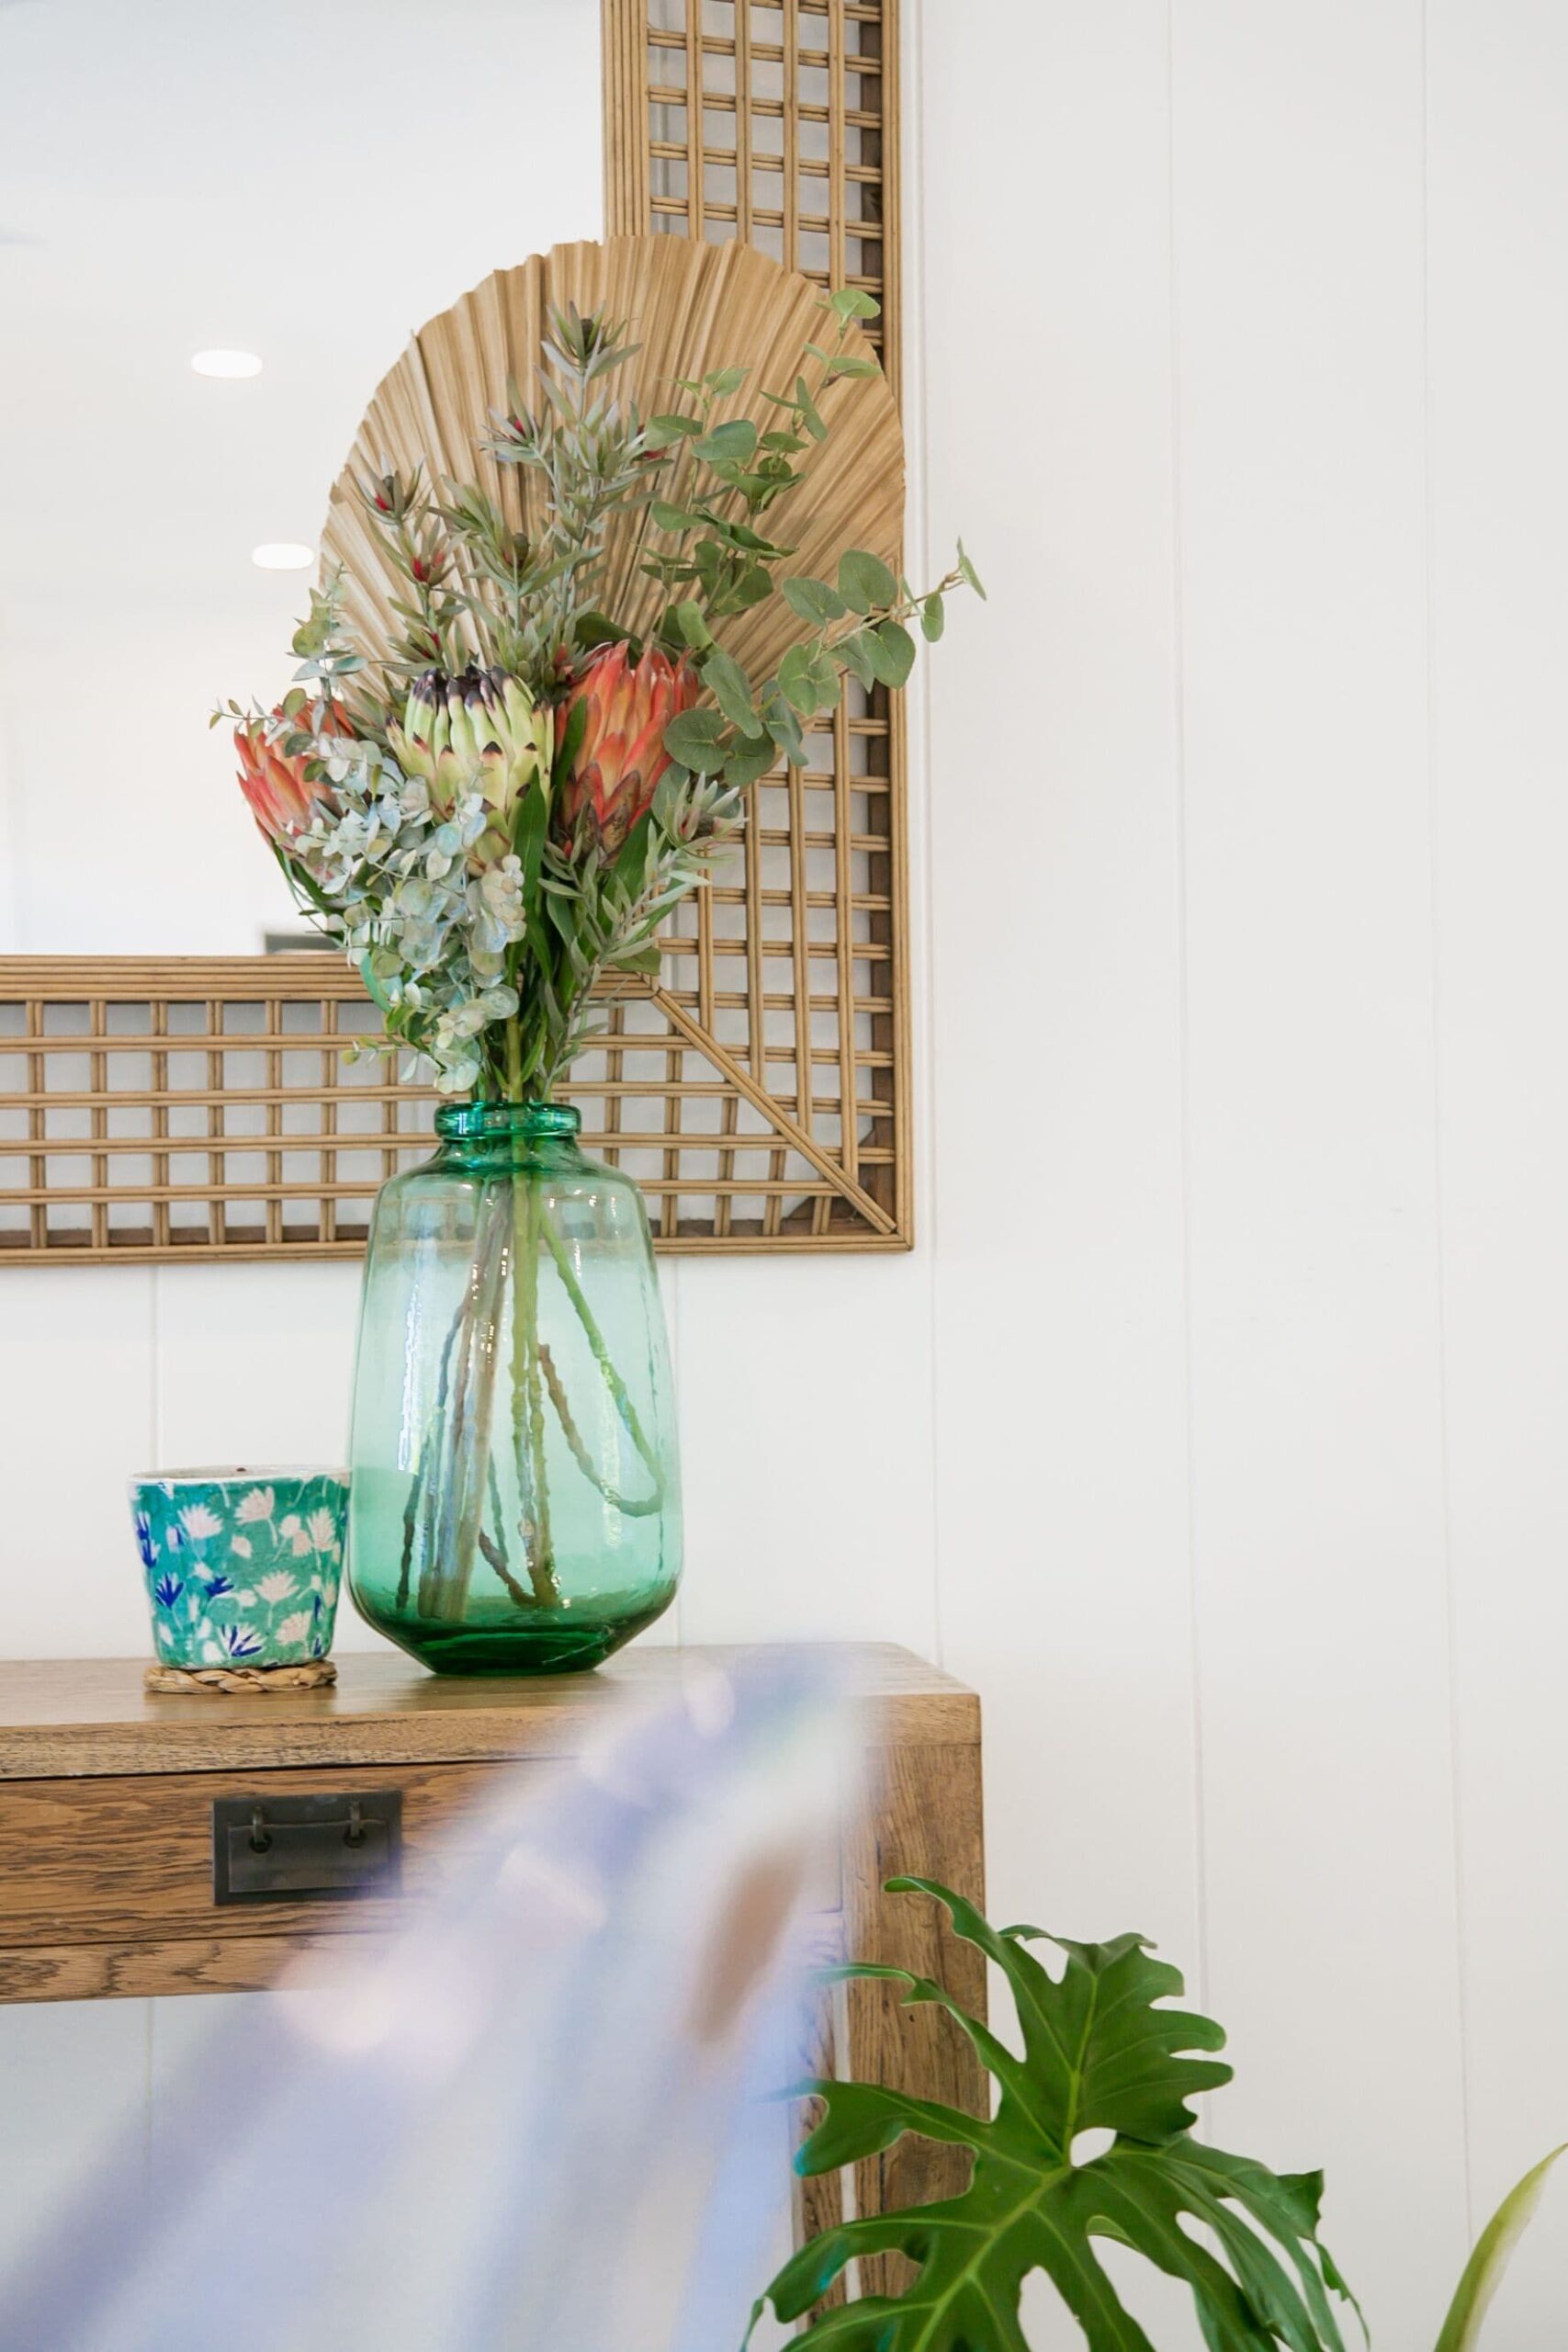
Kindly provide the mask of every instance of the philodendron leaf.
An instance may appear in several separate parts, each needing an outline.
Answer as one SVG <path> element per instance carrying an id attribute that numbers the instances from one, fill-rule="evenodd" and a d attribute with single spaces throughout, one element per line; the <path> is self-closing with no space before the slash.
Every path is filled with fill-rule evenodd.
<path id="1" fill-rule="evenodd" d="M 987 2121 L 872 2085 L 817 2081 L 808 2086 L 828 2110 L 796 2158 L 801 2172 L 818 2173 L 887 2149 L 906 2131 L 974 2150 L 972 2180 L 961 2196 L 922 2207 L 861 2218 L 825 2232 L 785 2264 L 763 2297 L 786 2324 L 806 2314 L 856 2257 L 897 2251 L 918 2267 L 914 2279 L 899 2295 L 866 2297 L 819 2315 L 801 2340 L 829 2352 L 1027 2352 L 1018 2312 L 1023 2278 L 1037 2268 L 1052 2278 L 1094 2352 L 1153 2352 L 1095 2254 L 1096 2239 L 1118 2241 L 1190 2289 L 1212 2352 L 1345 2352 L 1329 2295 L 1348 2296 L 1317 2235 L 1319 2176 L 1277 2177 L 1263 2166 L 1195 2141 L 1190 2099 L 1229 2080 L 1231 2069 L 1208 2056 L 1224 2039 L 1212 2019 L 1162 2005 L 1182 1992 L 1182 1977 L 1133 1934 L 1096 1946 L 1049 1937 L 1066 1960 L 1058 1980 L 1025 1948 L 1040 1929 L 994 1929 L 968 1902 L 930 1881 L 896 1878 L 887 1891 L 925 1893 L 945 1905 L 954 1929 L 1005 1972 L 1012 1988 L 1023 2048 L 1018 2053 L 964 2012 L 939 1984 L 896 1969 L 854 1966 L 839 1973 L 901 1981 L 909 2003 L 939 2002 L 966 2034 L 999 2086 L 995 2116 Z M 1118 2135 L 1102 2155 L 1075 2163 L 1078 2135 L 1108 2127 Z"/>
<path id="2" fill-rule="evenodd" d="M 1525 2175 L 1505 2199 L 1481 2235 L 1463 2273 L 1437 2344 L 1437 2352 L 1472 2352 L 1486 2311 L 1498 2286 L 1517 2242 L 1531 2219 L 1553 2165 L 1566 2151 L 1562 2145 Z"/>

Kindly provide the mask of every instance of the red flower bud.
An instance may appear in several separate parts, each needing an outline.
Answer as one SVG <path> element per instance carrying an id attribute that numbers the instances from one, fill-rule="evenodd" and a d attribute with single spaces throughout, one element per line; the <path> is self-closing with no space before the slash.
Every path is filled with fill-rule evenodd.
<path id="1" fill-rule="evenodd" d="M 594 841 L 606 857 L 614 857 L 651 802 L 659 781 L 671 762 L 661 739 L 669 719 L 692 707 L 700 692 L 700 680 L 684 657 L 675 664 L 659 649 L 649 646 L 634 665 L 623 641 L 596 648 L 581 667 L 558 717 L 558 741 L 563 737 L 576 707 L 585 706 L 585 726 L 572 770 L 559 791 L 556 812 L 556 834 L 565 844 Z"/>
<path id="2" fill-rule="evenodd" d="M 251 720 L 235 729 L 234 742 L 241 760 L 239 783 L 265 837 L 271 842 L 285 842 L 308 822 L 312 806 L 319 801 L 331 809 L 336 804 L 327 787 L 306 780 L 307 754 L 286 755 L 268 738 L 266 721 Z M 336 705 L 327 702 L 320 709 L 320 733 L 344 736 L 353 731 Z M 300 712 L 300 731 L 309 731 L 305 712 Z M 274 721 L 284 719 L 281 706 L 271 714 Z"/>

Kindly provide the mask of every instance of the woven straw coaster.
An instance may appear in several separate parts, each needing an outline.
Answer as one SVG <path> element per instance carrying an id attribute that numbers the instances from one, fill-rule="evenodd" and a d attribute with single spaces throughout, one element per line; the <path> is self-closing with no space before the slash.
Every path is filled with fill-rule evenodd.
<path id="1" fill-rule="evenodd" d="M 143 1683 L 149 1693 L 243 1695 L 289 1693 L 330 1686 L 337 1679 L 336 1665 L 328 1659 L 299 1665 L 269 1668 L 220 1667 L 186 1669 L 155 1664 L 146 1667 Z"/>

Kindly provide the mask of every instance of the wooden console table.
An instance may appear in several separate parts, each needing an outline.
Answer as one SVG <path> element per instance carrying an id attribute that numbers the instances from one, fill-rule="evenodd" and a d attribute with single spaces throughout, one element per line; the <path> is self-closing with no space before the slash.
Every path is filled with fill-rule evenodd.
<path id="1" fill-rule="evenodd" d="M 673 1685 L 690 1651 L 643 1645 L 592 1674 L 522 1681 L 433 1678 L 399 1657 L 346 1657 L 333 1690 L 265 1698 L 147 1696 L 140 1660 L 0 1664 L 0 2002 L 209 1993 L 266 1987 L 296 1954 L 343 1955 L 438 1894 L 448 1858 L 462 1849 L 464 1818 L 497 1769 L 541 1769 L 581 1749 L 618 1692 L 651 1697 Z M 943 1933 L 933 1905 L 880 1894 L 883 1880 L 901 1871 L 934 1877 L 983 1901 L 979 1708 L 974 1693 L 900 1648 L 847 1645 L 833 1651 L 845 1674 L 867 1765 L 865 1798 L 839 1825 L 838 1905 L 821 1922 L 828 1950 L 939 1975 L 982 2016 L 986 1976 L 977 1953 Z M 215 1808 L 367 1796 L 386 1792 L 400 1809 L 401 1883 L 399 1894 L 219 1902 L 214 1886 Z M 964 2038 L 931 2007 L 904 2010 L 887 1985 L 850 1985 L 842 2070 L 967 2106 L 984 2096 L 979 2070 Z M 955 2153 L 909 2142 L 862 2169 L 861 2207 L 945 2192 Z M 806 2185 L 813 2206 L 834 2193 L 828 2182 Z M 720 1662 L 739 1653 L 716 1649 L 694 1653 Z"/>

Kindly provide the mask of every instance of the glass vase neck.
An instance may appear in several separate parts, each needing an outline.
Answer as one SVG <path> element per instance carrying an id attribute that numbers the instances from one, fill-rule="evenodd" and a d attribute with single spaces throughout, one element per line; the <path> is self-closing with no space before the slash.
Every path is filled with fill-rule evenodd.
<path id="1" fill-rule="evenodd" d="M 442 1105 L 436 1110 L 434 1126 L 440 1143 L 503 1149 L 519 1145 L 534 1148 L 547 1144 L 574 1144 L 581 1126 L 581 1114 L 571 1105 L 535 1101 L 513 1102 L 476 1102 Z"/>

